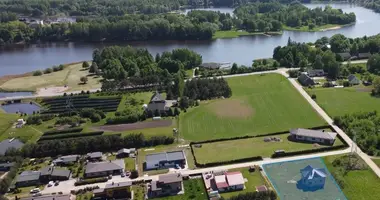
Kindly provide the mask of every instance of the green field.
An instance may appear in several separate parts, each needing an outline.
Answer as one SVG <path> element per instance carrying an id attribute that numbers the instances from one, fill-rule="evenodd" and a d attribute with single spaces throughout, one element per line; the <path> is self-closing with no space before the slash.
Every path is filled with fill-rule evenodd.
<path id="1" fill-rule="evenodd" d="M 280 134 L 282 135 L 271 136 L 281 138 L 282 142 L 264 142 L 265 137 L 261 137 L 245 139 L 233 140 L 217 142 L 209 143 L 203 143 L 201 148 L 197 148 L 193 146 L 193 150 L 196 158 L 198 162 L 203 164 L 212 162 L 227 161 L 237 159 L 253 157 L 258 156 L 266 157 L 270 157 L 277 150 L 284 150 L 287 152 L 291 152 L 319 148 L 328 147 L 321 144 L 319 147 L 314 147 L 313 144 L 309 143 L 293 142 L 288 140 L 289 134 Z M 342 145 L 343 143 L 338 138 L 333 146 Z"/>
<path id="2" fill-rule="evenodd" d="M 258 35 L 263 35 L 266 33 L 260 32 L 248 32 L 244 30 L 238 31 L 234 30 L 230 30 L 228 31 L 216 31 L 213 36 L 213 39 L 231 38 L 236 38 L 241 36 Z M 265 34 L 272 35 L 278 35 L 283 33 L 281 32 L 269 32 Z"/>
<path id="3" fill-rule="evenodd" d="M 345 183 L 343 188 L 341 188 L 347 199 L 352 200 L 376 200 L 380 199 L 380 193 L 378 192 L 380 189 L 380 180 L 373 171 L 369 168 L 364 170 L 356 170 L 350 171 L 344 176 L 344 181 Z M 326 165 L 329 171 L 333 174 L 339 169 L 335 167 L 331 164 L 337 156 L 331 156 L 323 158 Z"/>
<path id="4" fill-rule="evenodd" d="M 372 159 L 373 162 L 379 167 L 380 167 L 380 159 Z"/>
<path id="5" fill-rule="evenodd" d="M 261 134 L 288 130 L 294 128 L 306 128 L 324 125 L 326 124 L 322 119 L 296 90 L 286 78 L 278 74 L 267 74 L 265 75 L 260 75 L 237 77 L 227 79 L 232 91 L 232 97 L 228 99 L 205 101 L 198 107 L 188 109 L 186 113 L 182 113 L 180 117 L 180 134 L 186 140 L 198 141 L 211 139 L 236 137 L 240 136 Z"/>
<path id="6" fill-rule="evenodd" d="M 185 194 L 181 195 L 171 196 L 159 198 L 156 199 L 163 200 L 205 200 L 208 198 L 203 181 L 201 178 L 197 178 L 199 179 L 193 179 L 185 180 L 184 183 Z"/>
<path id="7" fill-rule="evenodd" d="M 380 109 L 380 98 L 370 96 L 370 92 L 371 88 L 360 86 L 358 87 L 342 88 L 316 88 L 307 90 L 310 95 L 315 93 L 316 97 L 316 101 L 329 115 L 333 117 L 358 112 L 365 112 L 377 110 L 379 113 Z"/>

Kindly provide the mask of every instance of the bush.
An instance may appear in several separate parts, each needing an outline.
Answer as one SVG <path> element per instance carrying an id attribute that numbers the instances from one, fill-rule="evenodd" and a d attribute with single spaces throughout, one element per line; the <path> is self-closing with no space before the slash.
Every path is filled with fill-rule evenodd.
<path id="1" fill-rule="evenodd" d="M 37 124 L 37 125 L 42 124 L 43 121 L 48 121 L 54 118 L 55 116 L 52 114 L 40 114 L 42 115 L 37 115 L 29 116 L 26 121 L 26 122 L 28 125 Z"/>
<path id="2" fill-rule="evenodd" d="M 48 135 L 44 135 L 40 137 L 39 141 L 50 140 L 60 139 L 75 138 L 82 137 L 97 136 L 101 135 L 105 132 L 103 131 L 93 131 L 95 132 L 79 133 L 70 133 L 66 134 Z"/>
<path id="3" fill-rule="evenodd" d="M 33 76 L 40 76 L 44 73 L 40 70 L 35 71 L 33 72 Z"/>
<path id="4" fill-rule="evenodd" d="M 64 68 L 64 64 L 63 66 L 62 64 L 58 66 L 59 71 L 60 70 L 63 70 Z"/>
<path id="5" fill-rule="evenodd" d="M 103 182 L 107 182 L 108 180 L 108 178 L 106 177 L 102 177 L 100 178 L 94 178 L 81 180 L 74 183 L 75 186 L 77 186 L 89 184 L 99 183 Z"/>
<path id="6" fill-rule="evenodd" d="M 343 84 L 344 87 L 350 87 L 351 85 L 349 81 L 344 81 Z"/>
<path id="7" fill-rule="evenodd" d="M 296 78 L 300 75 L 300 71 L 298 70 L 289 70 L 288 72 L 290 77 L 292 78 Z"/>
<path id="8" fill-rule="evenodd" d="M 99 122 L 101 120 L 101 116 L 98 114 L 96 113 L 92 115 L 91 116 L 90 118 L 92 123 Z"/>
<path id="9" fill-rule="evenodd" d="M 138 178 L 138 171 L 134 169 L 131 171 L 130 177 L 129 178 L 133 179 Z"/>
<path id="10" fill-rule="evenodd" d="M 44 74 L 49 74 L 53 72 L 54 71 L 50 68 L 47 68 L 44 70 Z"/>
<path id="11" fill-rule="evenodd" d="M 311 97 L 314 101 L 316 98 L 317 98 L 315 94 L 312 94 Z"/>
<path id="12" fill-rule="evenodd" d="M 44 132 L 43 136 L 44 135 L 53 135 L 67 133 L 71 133 L 80 132 L 84 129 L 82 128 L 69 128 L 71 129 L 57 130 L 53 130 Z"/>
<path id="13" fill-rule="evenodd" d="M 59 66 L 53 66 L 52 68 L 54 72 L 60 71 L 60 70 Z"/>

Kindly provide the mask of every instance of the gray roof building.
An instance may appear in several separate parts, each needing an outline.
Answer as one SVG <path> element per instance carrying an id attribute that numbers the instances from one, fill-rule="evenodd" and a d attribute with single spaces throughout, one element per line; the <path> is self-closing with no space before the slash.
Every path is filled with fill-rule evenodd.
<path id="1" fill-rule="evenodd" d="M 102 158 L 102 152 L 91 152 L 93 153 L 88 153 L 87 156 L 89 159 L 97 159 Z"/>
<path id="2" fill-rule="evenodd" d="M 185 156 L 183 152 L 184 151 L 173 151 L 171 152 L 167 152 L 151 154 L 146 155 L 145 159 L 146 161 L 146 169 L 151 169 L 155 168 L 168 167 L 168 164 L 171 163 L 171 165 L 176 164 L 184 164 L 185 162 Z"/>
<path id="3" fill-rule="evenodd" d="M 63 164 L 75 162 L 79 159 L 79 155 L 68 155 L 66 156 L 62 156 L 52 161 L 52 162 L 56 164 L 63 163 L 65 163 Z"/>
<path id="4" fill-rule="evenodd" d="M 311 78 L 306 74 L 302 73 L 298 78 L 298 81 L 304 86 L 308 86 L 315 85 L 315 83 L 313 79 Z"/>
<path id="5" fill-rule="evenodd" d="M 16 182 L 21 182 L 34 181 L 38 181 L 40 177 L 41 172 L 39 171 L 25 171 L 23 172 L 17 177 Z"/>
<path id="6" fill-rule="evenodd" d="M 7 139 L 0 142 L 0 155 L 3 155 L 7 152 L 5 151 L 12 149 L 10 148 L 19 149 L 24 145 L 24 143 L 17 139 L 13 139 L 15 138 L 11 139 Z"/>
<path id="7" fill-rule="evenodd" d="M 5 163 L 0 163 L 0 169 L 7 168 L 13 167 L 12 166 L 16 163 L 12 162 L 9 162 Z"/>
<path id="8" fill-rule="evenodd" d="M 365 53 L 359 53 L 358 56 L 359 59 L 365 59 L 369 58 L 372 54 L 369 52 Z"/>
<path id="9" fill-rule="evenodd" d="M 150 102 L 160 102 L 165 101 L 165 100 L 157 90 L 155 93 L 151 98 Z"/>
<path id="10" fill-rule="evenodd" d="M 313 77 L 320 76 L 324 76 L 324 74 L 325 74 L 323 69 L 311 69 L 307 70 L 307 72 L 308 76 Z"/>
<path id="11" fill-rule="evenodd" d="M 30 197 L 22 198 L 19 200 L 70 200 L 70 195 L 54 195 L 50 196 L 51 195 L 47 196 L 43 196 L 35 197 Z"/>
<path id="12" fill-rule="evenodd" d="M 353 85 L 357 85 L 360 84 L 360 81 L 355 75 L 351 74 L 348 76 L 348 79 L 349 83 Z"/>
<path id="13" fill-rule="evenodd" d="M 300 128 L 298 129 L 294 129 L 290 131 L 291 135 L 301 136 L 305 137 L 316 138 L 330 140 L 335 140 L 337 133 L 332 132 L 328 132 L 320 130 L 316 130 L 304 129 Z"/>
<path id="14" fill-rule="evenodd" d="M 85 168 L 85 172 L 86 174 L 93 173 L 103 172 L 107 171 L 122 170 L 125 168 L 125 164 L 123 159 L 117 159 L 119 160 L 108 161 L 110 162 L 105 162 L 87 163 L 87 164 Z"/>
<path id="15" fill-rule="evenodd" d="M 124 149 L 120 149 L 117 153 L 117 154 L 121 154 L 126 153 L 126 154 L 135 153 L 136 151 L 136 149 L 134 148 L 129 148 L 131 149 L 122 148 Z"/>
<path id="16" fill-rule="evenodd" d="M 351 58 L 351 54 L 347 52 L 342 52 L 344 53 L 337 53 L 337 55 L 339 55 L 344 61 L 350 59 Z"/>
<path id="17" fill-rule="evenodd" d="M 60 177 L 69 178 L 71 173 L 71 171 L 67 169 L 57 169 L 55 168 L 52 173 L 51 175 L 55 177 Z"/>

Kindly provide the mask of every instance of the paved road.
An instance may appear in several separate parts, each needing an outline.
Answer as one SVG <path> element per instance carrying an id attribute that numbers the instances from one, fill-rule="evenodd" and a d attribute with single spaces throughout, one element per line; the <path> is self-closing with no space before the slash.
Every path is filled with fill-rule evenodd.
<path id="1" fill-rule="evenodd" d="M 367 63 L 368 60 L 366 59 L 364 60 L 358 60 L 350 61 L 351 64 L 358 64 L 363 63 Z M 347 61 L 343 62 L 342 63 L 342 64 L 346 64 L 349 62 Z"/>

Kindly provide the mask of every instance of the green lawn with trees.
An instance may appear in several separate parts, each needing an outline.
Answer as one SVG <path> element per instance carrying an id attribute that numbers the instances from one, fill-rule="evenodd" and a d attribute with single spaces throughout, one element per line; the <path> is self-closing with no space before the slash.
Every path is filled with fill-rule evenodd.
<path id="1" fill-rule="evenodd" d="M 228 78 L 227 81 L 232 90 L 232 97 L 228 99 L 209 100 L 202 102 L 199 107 L 192 108 L 188 109 L 186 113 L 182 113 L 180 117 L 180 135 L 187 140 L 197 141 L 220 138 L 226 138 L 250 135 L 255 135 L 287 130 L 302 127 L 306 128 L 325 125 L 325 123 L 306 101 L 293 87 L 286 78 L 278 74 L 268 74 L 262 75 L 246 76 L 242 77 Z"/>
<path id="2" fill-rule="evenodd" d="M 207 192 L 205 188 L 204 183 L 202 178 L 198 178 L 194 179 L 190 179 L 183 181 L 185 193 L 182 195 L 178 195 L 170 196 L 159 198 L 161 200 L 184 200 L 182 199 L 191 200 L 204 200 L 208 198 Z"/>

